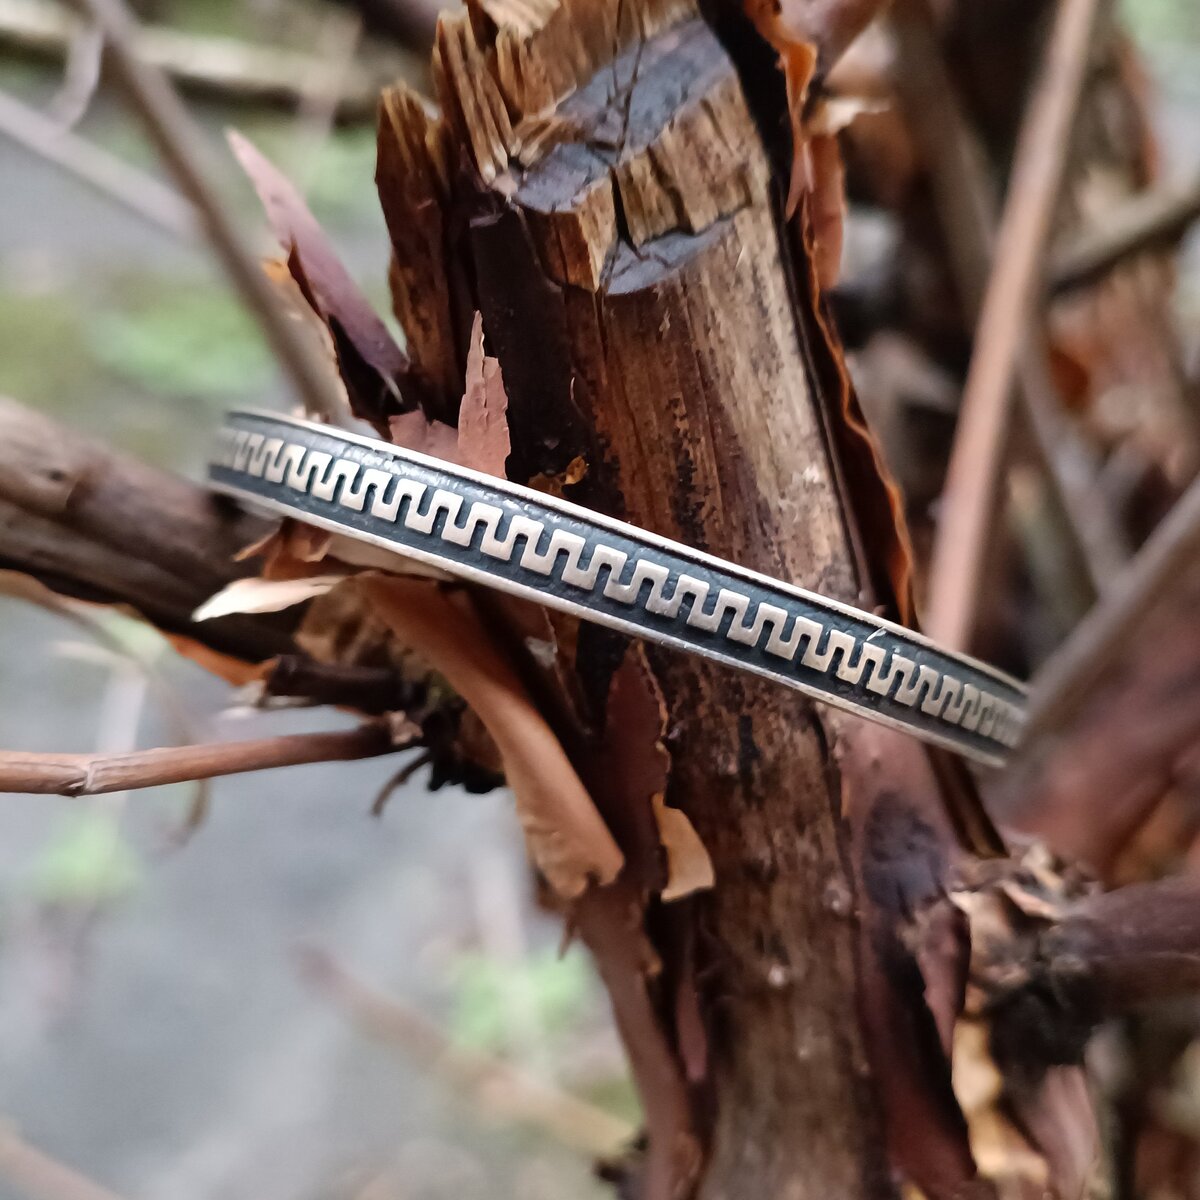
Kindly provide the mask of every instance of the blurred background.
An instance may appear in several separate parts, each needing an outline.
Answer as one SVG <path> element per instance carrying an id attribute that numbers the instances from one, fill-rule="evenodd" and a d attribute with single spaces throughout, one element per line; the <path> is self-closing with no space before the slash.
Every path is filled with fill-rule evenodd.
<path id="1" fill-rule="evenodd" d="M 518 830 L 506 794 L 426 793 L 420 774 L 402 785 L 378 820 L 369 807 L 396 767 L 386 761 L 299 768 L 213 782 L 207 819 L 187 838 L 181 834 L 196 788 L 181 786 L 80 802 L 8 795 L 0 804 L 0 1197 L 26 1195 L 56 1160 L 122 1196 L 167 1200 L 600 1196 L 590 1159 L 638 1118 L 603 996 L 581 948 L 559 952 L 560 922 L 537 913 Z M 94 86 L 96 51 L 49 0 L 0 0 L 0 392 L 154 463 L 198 477 L 218 414 L 230 404 L 281 404 L 287 395 L 269 352 L 201 244 L 182 231 L 153 154 L 114 96 Z M 140 16 L 174 35 L 161 43 L 209 137 L 212 177 L 249 230 L 261 230 L 260 208 L 223 144 L 224 127 L 240 128 L 297 183 L 357 280 L 386 314 L 388 243 L 374 190 L 373 94 L 384 80 L 422 77 L 429 13 L 399 4 L 341 8 L 311 0 L 152 0 Z M 151 629 L 115 613 L 97 613 L 102 635 L 0 594 L 0 746 L 26 750 L 98 751 L 333 726 L 331 714 L 250 712 L 226 686 L 176 656 Z M 1191 0 L 1127 0 L 1122 14 L 1144 57 L 1165 179 L 1193 179 L 1200 168 L 1200 11 Z M 1195 363 L 1200 316 L 1200 244 L 1188 244 L 1174 304 L 1187 360 Z M 853 209 L 846 272 L 887 252 L 889 217 Z"/>
<path id="2" fill-rule="evenodd" d="M 421 773 L 398 790 L 379 820 L 369 810 L 397 764 L 391 759 L 272 772 L 215 782 L 208 817 L 184 845 L 179 837 L 196 789 L 182 786 L 76 802 L 49 797 L 0 796 L 0 1122 L 31 1146 L 123 1196 L 172 1200 L 551 1196 L 608 1194 L 591 1176 L 593 1154 L 637 1115 L 605 1000 L 582 948 L 559 953 L 561 923 L 536 911 L 520 833 L 507 794 L 427 793 Z M 86 182 L 69 133 L 67 168 L 50 160 L 64 142 L 27 114 L 71 122 L 73 103 L 87 103 L 73 134 L 104 153 L 103 170 L 148 207 L 161 172 L 137 127 L 111 92 L 72 82 L 62 53 L 18 35 L 61 9 L 5 0 L 0 9 L 0 126 L 0 199 L 0 392 L 155 463 L 199 478 L 217 417 L 230 404 L 282 405 L 288 395 L 269 351 L 202 245 Z M 297 183 L 359 283 L 386 314 L 388 242 L 374 189 L 374 93 L 383 79 L 418 78 L 426 62 L 367 29 L 354 10 L 298 0 L 187 2 L 154 5 L 143 19 L 184 33 L 183 48 L 235 57 L 246 49 L 296 52 L 280 62 L 293 94 L 251 101 L 215 84 L 186 94 L 209 135 L 211 176 L 268 254 L 260 207 L 224 145 L 223 128 L 240 128 Z M 54 615 L 0 594 L 0 746 L 30 750 L 108 750 L 339 726 L 338 713 L 240 711 L 230 688 L 177 655 L 145 624 L 97 609 L 95 618 L 123 652 Z M 534 1110 L 581 1098 L 578 1111 L 521 1121 L 523 1083 L 489 1073 L 500 1062 L 535 1080 Z M 16 1169 L 0 1132 L 0 1197 L 23 1197 L 24 1154 Z"/>

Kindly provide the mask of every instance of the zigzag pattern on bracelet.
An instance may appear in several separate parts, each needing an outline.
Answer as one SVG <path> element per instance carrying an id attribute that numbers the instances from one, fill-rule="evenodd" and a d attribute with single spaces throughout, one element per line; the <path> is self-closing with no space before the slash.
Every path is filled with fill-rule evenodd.
<path id="1" fill-rule="evenodd" d="M 296 509 L 296 515 L 363 533 L 401 553 L 421 552 L 453 573 L 490 573 L 521 590 L 535 589 L 545 602 L 656 640 L 671 642 L 740 665 L 985 760 L 996 761 L 1019 739 L 1023 717 L 1023 695 L 1018 685 L 864 613 L 843 608 L 810 593 L 794 597 L 791 589 L 720 570 L 687 550 L 623 525 L 611 534 L 604 523 L 591 524 L 549 498 L 504 484 L 495 489 L 471 475 L 380 443 L 352 440 L 324 427 L 239 413 L 220 435 L 211 475 L 217 487 Z"/>

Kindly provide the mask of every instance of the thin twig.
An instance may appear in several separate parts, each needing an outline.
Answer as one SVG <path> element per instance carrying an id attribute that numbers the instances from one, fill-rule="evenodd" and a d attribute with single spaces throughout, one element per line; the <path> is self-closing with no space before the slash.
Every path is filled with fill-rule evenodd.
<path id="1" fill-rule="evenodd" d="M 977 324 L 988 285 L 997 217 L 997 206 L 983 147 L 966 114 L 946 67 L 927 0 L 898 0 L 891 15 L 900 50 L 896 80 L 909 120 L 929 163 L 933 194 L 955 284 L 968 321 Z M 1128 561 L 1129 547 L 1106 506 L 1097 501 L 1096 476 L 1099 466 L 1080 436 L 1065 417 L 1040 348 L 1028 337 L 1020 347 L 1016 365 L 1016 382 L 1020 405 L 1015 415 L 1024 424 L 1054 500 L 1075 543 L 1076 554 L 1063 555 L 1062 570 L 1071 570 L 1077 557 L 1086 571 L 1089 599 L 1101 593 L 1108 579 Z"/>
<path id="2" fill-rule="evenodd" d="M 208 35 L 148 24 L 137 31 L 136 50 L 140 58 L 169 75 L 176 85 L 190 92 L 230 101 L 293 108 L 311 91 L 311 81 L 326 72 L 326 63 L 315 55 L 275 45 L 255 44 L 233 38 Z M 55 59 L 64 58 L 81 25 L 77 17 L 49 0 L 0 0 L 0 44 L 26 54 Z M 338 121 L 372 121 L 380 89 L 404 71 L 407 56 L 400 52 L 370 55 L 341 80 L 332 98 Z"/>
<path id="3" fill-rule="evenodd" d="M 1179 239 L 1200 216 L 1200 177 L 1186 186 L 1162 187 L 1138 194 L 1105 216 L 1102 226 L 1084 231 L 1054 254 L 1048 278 L 1049 288 L 1052 295 L 1092 283 L 1126 259 L 1144 250 L 1169 244 Z"/>
<path id="4" fill-rule="evenodd" d="M 1031 310 L 1036 303 L 1052 221 L 1061 187 L 1068 147 L 1086 71 L 1098 0 L 1060 0 L 1051 39 L 1023 122 L 993 257 L 995 266 L 984 298 L 947 477 L 933 557 L 927 625 L 932 635 L 956 648 L 968 644 L 983 580 L 986 550 L 1005 449 L 1017 359 L 1029 336 Z"/>
<path id="5" fill-rule="evenodd" d="M 1195 481 L 1176 504 L 1103 598 L 1038 672 L 1033 682 L 1026 738 L 1060 729 L 1109 664 L 1129 648 L 1150 607 L 1176 573 L 1195 568 L 1200 552 L 1200 480 Z"/>
<path id="6" fill-rule="evenodd" d="M 276 355 L 307 410 L 333 417 L 341 408 L 328 363 L 284 311 L 260 264 L 210 181 L 211 172 L 203 163 L 203 138 L 162 71 L 139 58 L 137 47 L 138 29 L 120 0 L 72 0 L 73 4 L 93 19 L 104 33 L 113 74 L 183 194 L 195 205 L 200 221 L 214 251 Z"/>
<path id="7" fill-rule="evenodd" d="M 99 85 L 103 52 L 103 36 L 94 25 L 80 24 L 71 34 L 67 48 L 62 81 L 57 92 L 48 103 L 48 109 L 54 119 L 63 127 L 74 127 L 86 114 Z"/>
<path id="8" fill-rule="evenodd" d="M 108 198 L 174 237 L 184 241 L 194 241 L 199 231 L 193 209 L 178 193 L 99 146 L 83 138 L 37 110 L 4 93 L 0 93 L 0 133 L 42 158 L 62 168 Z"/>
<path id="9" fill-rule="evenodd" d="M 143 788 L 308 763 L 357 760 L 392 753 L 409 747 L 394 743 L 385 725 L 373 722 L 348 731 L 286 735 L 263 739 L 143 750 L 122 754 L 65 754 L 0 751 L 0 792 L 12 792 L 80 796 Z"/>

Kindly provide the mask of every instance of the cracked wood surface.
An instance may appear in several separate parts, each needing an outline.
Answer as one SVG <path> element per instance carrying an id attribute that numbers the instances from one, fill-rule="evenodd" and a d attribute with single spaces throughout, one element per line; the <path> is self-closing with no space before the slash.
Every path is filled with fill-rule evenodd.
<path id="1" fill-rule="evenodd" d="M 787 255 L 770 190 L 770 168 L 729 57 L 700 17 L 675 5 L 623 0 L 573 15 L 568 3 L 524 24 L 493 4 L 444 21 L 435 65 L 443 120 L 400 91 L 384 100 L 380 155 L 381 192 L 396 251 L 394 294 L 413 358 L 435 377 L 454 377 L 442 361 L 451 343 L 460 356 L 464 314 L 479 307 L 490 352 L 500 359 L 509 396 L 510 478 L 558 482 L 567 498 L 847 601 L 863 600 L 841 511 Z M 695 1133 L 708 1150 L 697 1194 L 808 1197 L 879 1195 L 889 1191 L 862 1035 L 847 1011 L 856 993 L 854 896 L 824 726 L 805 699 L 697 659 L 648 651 L 669 708 L 670 802 L 686 811 L 711 854 L 718 883 L 711 893 L 649 919 L 659 969 L 646 983 L 671 1044 L 679 1052 L 669 998 L 680 984 L 679 927 L 696 950 L 711 1067 L 710 1079 L 691 1088 L 692 1130 L 676 1125 L 676 1146 L 657 1146 L 673 1126 L 650 1115 L 651 1144 L 643 1182 L 646 1197 L 687 1194 L 695 1166 L 682 1146 Z M 622 644 L 607 631 L 582 627 L 573 666 L 587 697 L 600 709 Z M 578 18 L 572 54 L 561 54 L 567 21 Z M 587 467 L 576 483 L 560 482 L 578 459 Z"/>

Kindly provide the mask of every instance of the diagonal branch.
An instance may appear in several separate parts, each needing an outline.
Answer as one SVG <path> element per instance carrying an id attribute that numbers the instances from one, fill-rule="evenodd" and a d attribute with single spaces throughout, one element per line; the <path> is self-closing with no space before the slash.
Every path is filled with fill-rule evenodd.
<path id="1" fill-rule="evenodd" d="M 193 211 L 181 196 L 152 176 L 130 165 L 100 146 L 64 127 L 52 118 L 5 93 L 0 93 L 0 133 L 42 158 L 60 167 L 92 188 L 171 236 L 186 242 L 195 238 L 197 230 Z"/>
<path id="2" fill-rule="evenodd" d="M 258 324 L 300 399 L 309 411 L 333 417 L 342 410 L 328 363 L 285 312 L 251 248 L 214 187 L 202 158 L 202 138 L 164 73 L 141 58 L 137 48 L 138 28 L 120 0 L 71 0 L 75 7 L 92 19 L 103 32 L 114 77 L 141 120 L 147 134 L 183 194 L 194 205 L 201 226 L 221 264 Z"/>
<path id="3" fill-rule="evenodd" d="M 995 267 L 985 293 L 942 501 L 942 509 L 933 556 L 927 626 L 930 634 L 956 648 L 966 648 L 981 587 L 988 536 L 1006 445 L 1017 359 L 1029 335 L 1030 312 L 1035 306 L 1055 208 L 1060 193 L 1065 161 L 1063 147 L 1069 142 L 1084 81 L 1098 0 L 1060 0 L 1053 33 L 1023 122 L 994 254 Z"/>
<path id="4" fill-rule="evenodd" d="M 969 324 L 977 325 L 989 281 L 997 215 L 989 170 L 978 134 L 969 121 L 950 77 L 935 32 L 935 19 L 927 0 L 897 0 L 891 22 L 900 47 L 895 78 L 909 119 L 928 161 L 934 200 L 957 290 Z M 1075 546 L 1067 561 L 1078 558 L 1087 575 L 1088 589 L 1093 597 L 1129 557 L 1124 538 L 1105 507 L 1096 503 L 1094 480 L 1097 464 L 1064 416 L 1040 346 L 1027 337 L 1017 352 L 1014 374 L 1019 406 L 1012 416 L 1024 425 L 1043 466 L 1052 499 L 1059 507 Z"/>
<path id="5" fill-rule="evenodd" d="M 1129 648 L 1152 603 L 1170 589 L 1173 581 L 1185 578 L 1185 569 L 1194 565 L 1200 552 L 1200 479 L 1191 485 L 1104 597 L 1039 672 L 1033 681 L 1026 739 L 1061 728 L 1113 660 Z"/>
<path id="6" fill-rule="evenodd" d="M 1084 231 L 1056 251 L 1049 267 L 1048 286 L 1053 295 L 1090 284 L 1136 253 L 1177 242 L 1200 216 L 1200 177 L 1183 186 L 1162 186 L 1135 196 L 1108 215 L 1102 227 Z"/>

